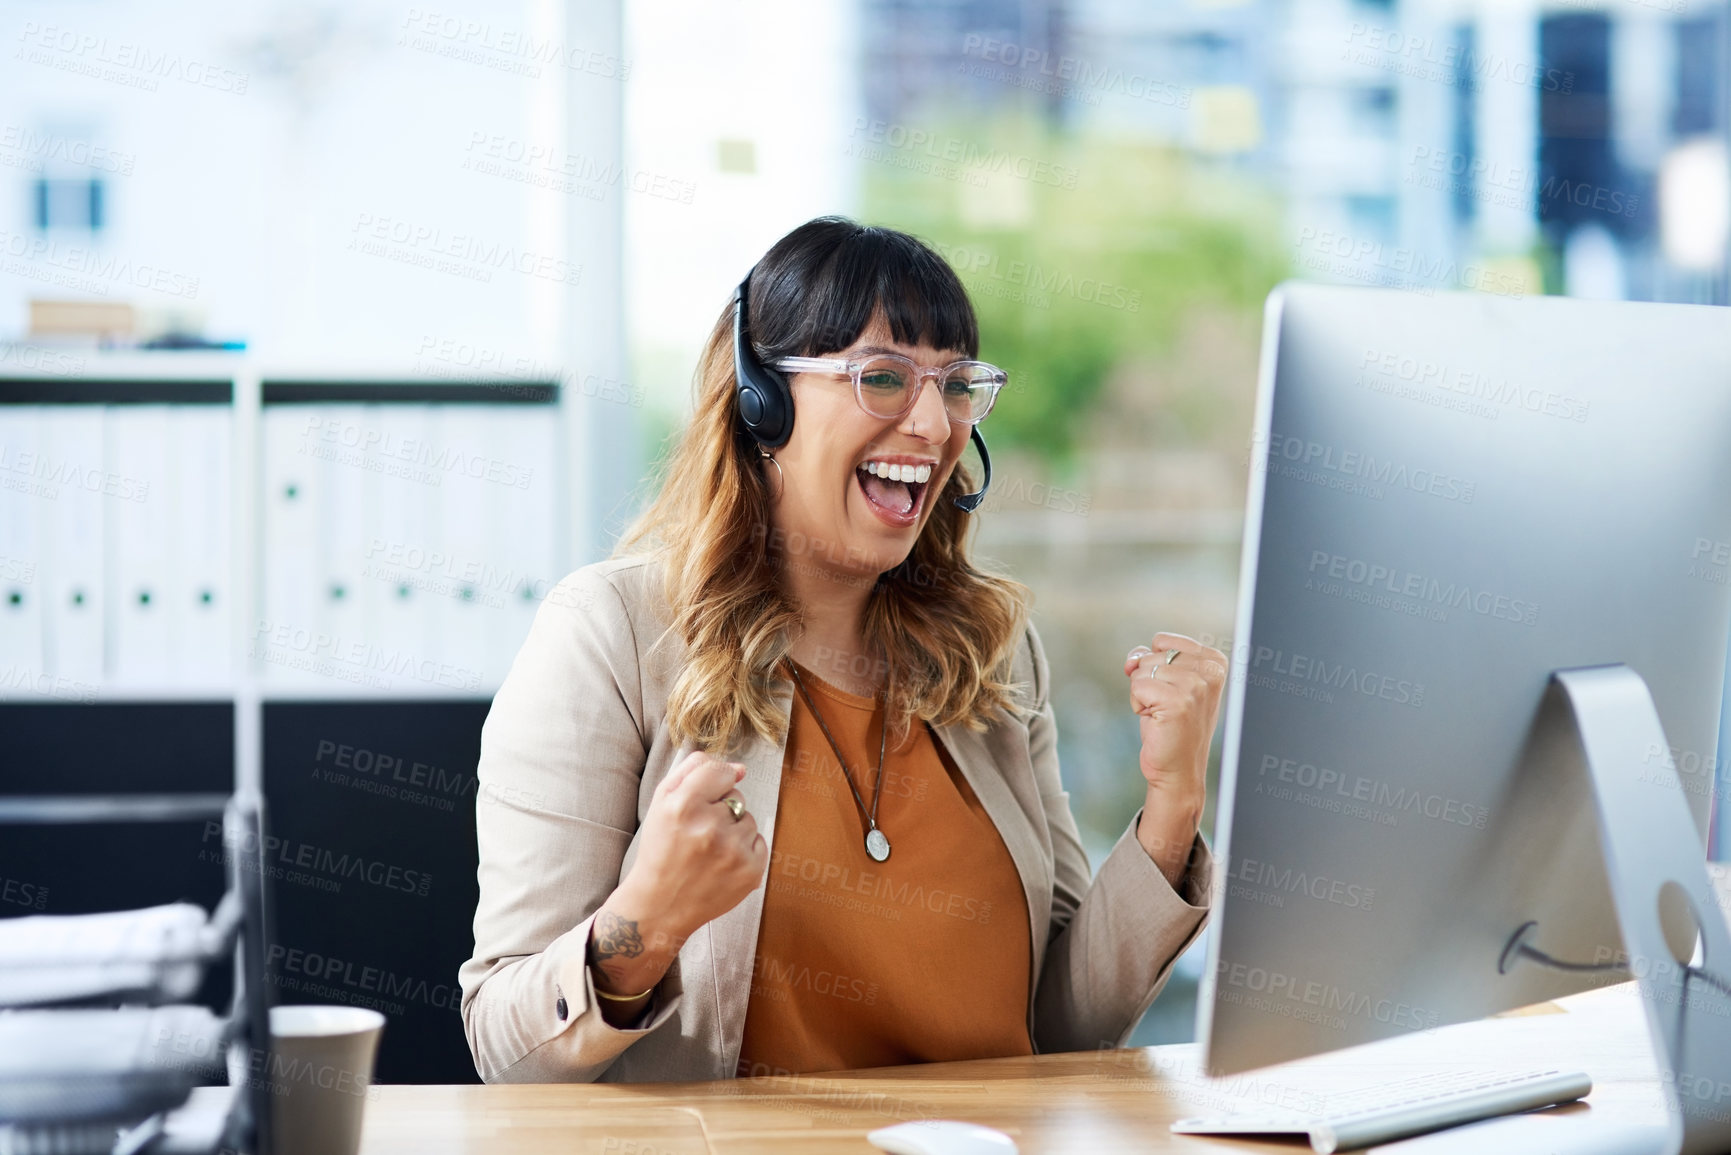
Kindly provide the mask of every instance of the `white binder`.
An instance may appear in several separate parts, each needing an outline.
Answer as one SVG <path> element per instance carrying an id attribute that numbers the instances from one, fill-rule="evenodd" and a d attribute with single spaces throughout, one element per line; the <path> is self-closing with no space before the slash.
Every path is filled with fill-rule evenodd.
<path id="1" fill-rule="evenodd" d="M 176 500 L 173 510 L 175 554 L 174 584 L 169 593 L 169 618 L 176 648 L 176 680 L 182 685 L 221 691 L 231 674 L 230 606 L 231 476 L 232 408 L 226 405 L 184 405 L 171 411 Z"/>
<path id="2" fill-rule="evenodd" d="M 41 527 L 58 496 L 53 479 L 44 477 L 40 459 L 40 406 L 0 405 L 0 696 L 32 696 L 43 682 L 44 665 L 41 564 L 42 560 Z"/>
<path id="3" fill-rule="evenodd" d="M 493 486 L 488 493 L 490 541 L 487 553 L 493 575 L 488 583 L 503 603 L 489 611 L 485 668 L 491 687 L 501 683 L 522 644 L 542 600 L 557 581 L 555 537 L 557 491 L 556 460 L 557 410 L 550 405 L 497 406 L 487 415 L 493 457 L 512 466 L 507 483 Z"/>
<path id="4" fill-rule="evenodd" d="M 383 662 L 396 669 L 402 662 L 421 660 L 429 655 L 433 628 L 431 619 L 438 597 L 430 586 L 429 553 L 438 495 L 434 472 L 414 460 L 429 435 L 431 406 L 416 404 L 391 404 L 377 407 L 382 431 L 392 440 L 382 468 L 369 472 L 366 534 L 362 572 L 365 586 L 368 637 Z"/>
<path id="5" fill-rule="evenodd" d="M 485 431 L 488 410 L 475 405 L 439 405 L 429 445 L 439 477 L 436 544 L 429 552 L 435 586 L 443 595 L 436 599 L 434 644 L 427 669 L 433 676 L 423 680 L 440 692 L 466 692 L 485 697 L 492 689 L 486 667 L 487 629 L 496 617 L 486 606 L 493 598 L 482 581 L 491 537 L 487 523 L 489 487 L 490 449 Z"/>
<path id="6" fill-rule="evenodd" d="M 120 485 L 121 479 L 104 467 L 104 408 L 96 404 L 55 405 L 44 408 L 40 444 L 51 469 L 67 479 L 45 525 L 42 568 L 39 578 L 43 602 L 44 637 L 47 671 L 65 686 L 81 694 L 92 693 L 104 682 L 104 643 L 106 608 L 104 569 L 104 525 L 109 505 L 147 499 L 148 495 Z"/>
<path id="7" fill-rule="evenodd" d="M 175 547 L 171 537 L 177 500 L 170 468 L 169 406 L 156 404 L 126 404 L 108 408 L 105 434 L 107 466 L 119 486 L 139 495 L 142 500 L 113 502 L 108 510 L 106 559 L 111 631 L 110 667 L 115 685 L 127 689 L 160 690 L 171 682 L 173 636 L 167 600 L 174 583 Z"/>
<path id="8" fill-rule="evenodd" d="M 320 505 L 318 495 L 323 476 L 322 458 L 342 448 L 335 440 L 326 440 L 325 409 L 316 405 L 266 405 L 260 413 L 264 486 L 261 535 L 262 543 L 263 613 L 247 628 L 249 660 L 264 686 L 305 687 L 323 683 L 316 671 L 327 658 L 318 645 L 318 599 L 320 576 L 318 518 Z"/>
<path id="9" fill-rule="evenodd" d="M 375 690 L 386 676 L 381 669 L 383 656 L 373 646 L 366 623 L 363 569 L 366 559 L 366 479 L 372 466 L 388 465 L 390 459 L 377 449 L 362 450 L 374 434 L 382 435 L 376 405 L 338 404 L 321 409 L 327 419 L 336 421 L 338 452 L 321 459 L 317 499 L 320 569 L 316 592 L 319 631 L 329 641 L 331 686 L 334 691 L 346 685 Z"/>

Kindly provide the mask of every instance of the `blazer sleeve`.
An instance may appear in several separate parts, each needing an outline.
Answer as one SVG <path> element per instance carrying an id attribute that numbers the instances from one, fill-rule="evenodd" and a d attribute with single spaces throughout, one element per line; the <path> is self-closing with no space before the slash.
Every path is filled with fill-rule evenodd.
<path id="1" fill-rule="evenodd" d="M 1049 698 L 1049 667 L 1037 634 L 1031 626 L 1027 635 L 1033 663 L 1033 700 L 1029 724 L 1030 756 L 1054 847 L 1054 884 L 1051 923 L 1034 1008 L 1034 1043 L 1039 1053 L 1121 1047 L 1169 978 L 1174 962 L 1200 934 L 1211 908 L 1212 855 L 1198 833 L 1187 868 L 1174 889 L 1135 837 L 1140 809 L 1090 882 L 1089 864 L 1060 778 L 1054 713 Z"/>
<path id="2" fill-rule="evenodd" d="M 638 824 L 638 799 L 651 731 L 645 719 L 635 640 L 624 602 L 605 575 L 591 565 L 567 577 L 547 596 L 483 726 L 476 805 L 479 896 L 474 922 L 475 954 L 460 970 L 463 1024 L 478 1073 L 485 1082 L 593 1081 L 626 1047 L 669 1020 L 682 994 L 677 960 L 657 988 L 648 1020 L 632 1031 L 614 1028 L 602 1018 L 586 956 L 591 919 L 617 884 L 624 857 Z"/>

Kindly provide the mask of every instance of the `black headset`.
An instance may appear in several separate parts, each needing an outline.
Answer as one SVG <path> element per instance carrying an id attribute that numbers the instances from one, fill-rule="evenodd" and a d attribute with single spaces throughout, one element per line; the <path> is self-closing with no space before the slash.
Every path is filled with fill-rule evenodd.
<path id="1" fill-rule="evenodd" d="M 785 445 L 792 433 L 794 410 L 790 387 L 785 376 L 762 363 L 751 344 L 748 333 L 747 302 L 750 277 L 749 273 L 737 288 L 735 297 L 734 342 L 737 408 L 745 428 L 763 449 L 774 449 Z M 971 438 L 980 456 L 983 468 L 983 483 L 978 491 L 953 498 L 954 504 L 966 512 L 973 513 L 983 501 L 991 481 L 991 460 L 978 424 L 971 426 Z"/>

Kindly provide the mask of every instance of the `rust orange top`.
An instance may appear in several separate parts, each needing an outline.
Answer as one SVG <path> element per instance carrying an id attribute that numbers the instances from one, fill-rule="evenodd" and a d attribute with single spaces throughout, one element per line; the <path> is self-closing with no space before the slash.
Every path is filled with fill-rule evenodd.
<path id="1" fill-rule="evenodd" d="M 1032 955 L 1027 900 L 1013 860 L 995 826 L 949 756 L 924 723 L 915 723 L 903 744 L 887 750 L 877 822 L 893 847 L 888 861 L 877 863 L 864 850 L 866 824 L 821 727 L 795 689 L 738 1074 L 742 1076 L 807 1073 L 920 1062 L 1032 1054 L 1028 1023 Z M 843 692 L 801 666 L 799 674 L 847 762 L 868 811 L 872 804 L 883 715 L 881 702 Z"/>

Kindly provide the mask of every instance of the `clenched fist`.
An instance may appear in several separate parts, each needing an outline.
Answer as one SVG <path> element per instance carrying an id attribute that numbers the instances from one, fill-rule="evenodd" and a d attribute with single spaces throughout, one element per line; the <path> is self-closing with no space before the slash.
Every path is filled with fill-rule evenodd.
<path id="1" fill-rule="evenodd" d="M 666 971 L 684 941 L 700 927 L 734 908 L 764 880 L 768 857 L 767 844 L 735 787 L 745 774 L 744 764 L 723 761 L 698 750 L 683 757 L 657 787 L 641 826 L 639 851 L 629 872 L 597 914 L 592 927 L 588 956 L 599 988 L 615 994 L 647 995 Z M 605 1003 L 609 1019 L 634 1015 L 642 1004 Z"/>
<path id="2" fill-rule="evenodd" d="M 1148 787 L 1145 805 L 1137 836 L 1172 884 L 1182 876 L 1205 802 L 1208 756 L 1228 669 L 1225 654 L 1184 635 L 1160 632 L 1152 639 L 1152 647 L 1138 646 L 1127 655 L 1123 670 L 1129 681 L 1131 706 L 1139 717 L 1141 744 L 1139 767 Z"/>

